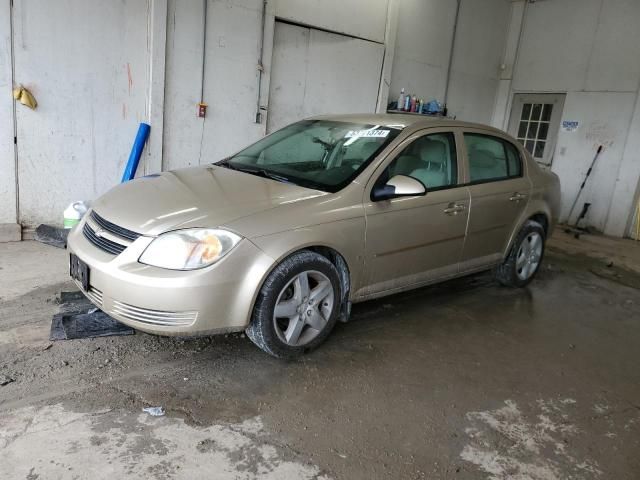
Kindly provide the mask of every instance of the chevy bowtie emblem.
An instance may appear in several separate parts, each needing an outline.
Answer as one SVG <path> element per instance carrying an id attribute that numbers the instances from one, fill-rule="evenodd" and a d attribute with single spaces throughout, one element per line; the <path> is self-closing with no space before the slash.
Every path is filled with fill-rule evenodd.
<path id="1" fill-rule="evenodd" d="M 104 230 L 100 228 L 99 228 L 94 231 L 95 236 L 102 238 L 103 236 L 103 232 Z"/>

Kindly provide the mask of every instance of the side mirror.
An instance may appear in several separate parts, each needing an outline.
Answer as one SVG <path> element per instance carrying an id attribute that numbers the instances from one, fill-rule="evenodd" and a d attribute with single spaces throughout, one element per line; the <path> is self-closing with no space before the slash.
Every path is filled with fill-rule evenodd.
<path id="1" fill-rule="evenodd" d="M 384 184 L 375 186 L 372 191 L 371 196 L 371 201 L 378 201 L 387 200 L 399 197 L 410 196 L 422 196 L 426 194 L 426 187 L 419 181 L 411 177 L 403 175 L 395 175 Z"/>

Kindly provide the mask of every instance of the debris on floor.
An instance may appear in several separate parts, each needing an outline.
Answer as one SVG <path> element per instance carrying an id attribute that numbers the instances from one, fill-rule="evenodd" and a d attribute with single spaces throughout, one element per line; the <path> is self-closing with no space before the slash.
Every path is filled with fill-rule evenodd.
<path id="1" fill-rule="evenodd" d="M 164 416 L 165 414 L 164 408 L 161 406 L 157 406 L 159 407 L 149 407 L 143 408 L 143 412 L 145 412 L 152 416 Z"/>
<path id="2" fill-rule="evenodd" d="M 633 407 L 640 395 L 637 340 L 640 336 L 640 296 L 637 290 L 621 285 L 618 278 L 592 274 L 592 267 L 623 275 L 619 268 L 628 268 L 627 278 L 640 279 L 640 244 L 591 234 L 578 240 L 557 229 L 538 277 L 525 289 L 500 288 L 485 274 L 355 305 L 350 324 L 337 324 L 329 342 L 299 362 L 272 361 L 238 334 L 196 338 L 165 337 L 142 334 L 62 342 L 47 341 L 53 314 L 87 313 L 94 307 L 69 281 L 65 251 L 35 242 L 5 244 L 0 250 L 0 373 L 14 381 L 0 388 L 0 447 L 3 478 L 24 479 L 34 465 L 39 479 L 81 477 L 85 470 L 108 472 L 112 478 L 204 478 L 213 471 L 228 472 L 228 477 L 256 478 L 259 471 L 278 479 L 447 479 L 506 478 L 603 480 L 639 478 L 640 466 L 640 409 Z M 142 408 L 162 406 L 166 415 L 154 418 Z M 296 463 L 316 470 L 290 472 Z M 2 430 L 7 431 L 11 441 L 3 447 Z M 45 273 L 53 265 L 55 276 Z"/>
<path id="3" fill-rule="evenodd" d="M 60 297 L 61 301 L 61 312 L 53 316 L 49 339 L 52 341 L 118 335 L 134 335 L 135 330 L 115 320 L 100 310 L 96 308 L 79 292 L 62 292 Z"/>
<path id="4" fill-rule="evenodd" d="M 60 248 L 66 248 L 67 237 L 70 230 L 63 228 L 45 224 L 41 224 L 36 228 L 34 236 L 35 240 L 45 244 Z"/>
<path id="5" fill-rule="evenodd" d="M 4 386 L 14 382 L 14 379 L 8 376 L 4 375 L 0 375 L 0 386 Z"/>

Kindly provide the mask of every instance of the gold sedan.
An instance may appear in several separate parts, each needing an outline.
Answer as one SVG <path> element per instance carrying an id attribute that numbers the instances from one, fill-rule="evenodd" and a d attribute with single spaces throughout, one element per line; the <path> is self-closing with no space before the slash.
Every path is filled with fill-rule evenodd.
<path id="1" fill-rule="evenodd" d="M 197 335 L 246 330 L 248 337 L 267 353 L 280 357 L 294 357 L 318 346 L 328 336 L 337 320 L 347 321 L 351 304 L 492 268 L 498 280 L 505 285 L 523 287 L 531 280 L 541 265 L 546 239 L 554 228 L 561 202 L 558 177 L 540 169 L 528 153 L 507 133 L 485 126 L 413 115 L 373 114 L 317 117 L 289 125 L 219 163 L 152 175 L 122 184 L 95 201 L 93 208 L 69 235 L 70 273 L 87 297 L 110 316 L 137 329 L 159 335 Z"/>

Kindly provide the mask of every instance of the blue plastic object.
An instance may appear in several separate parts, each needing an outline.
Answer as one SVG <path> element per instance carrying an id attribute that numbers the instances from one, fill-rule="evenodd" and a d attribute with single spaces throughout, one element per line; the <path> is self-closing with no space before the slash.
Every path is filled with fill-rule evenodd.
<path id="1" fill-rule="evenodd" d="M 121 184 L 134 178 L 143 150 L 145 144 L 149 136 L 151 126 L 145 123 L 140 123 L 138 131 L 124 172 L 122 177 Z"/>
<path id="2" fill-rule="evenodd" d="M 427 113 L 430 114 L 435 114 L 439 113 L 441 109 L 440 106 L 436 100 L 431 100 L 431 101 L 427 103 Z"/>

